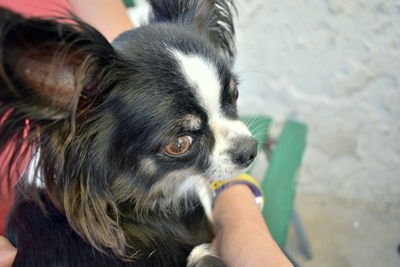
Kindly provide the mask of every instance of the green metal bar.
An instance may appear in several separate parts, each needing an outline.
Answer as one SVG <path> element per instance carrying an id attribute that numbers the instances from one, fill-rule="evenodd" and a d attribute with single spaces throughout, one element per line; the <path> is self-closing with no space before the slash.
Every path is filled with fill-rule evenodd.
<path id="1" fill-rule="evenodd" d="M 134 5 L 134 0 L 122 0 L 125 6 L 125 7 L 130 8 L 128 7 L 133 7 Z"/>
<path id="2" fill-rule="evenodd" d="M 301 163 L 302 157 L 306 142 L 307 127 L 301 123 L 293 121 L 287 121 L 278 140 L 275 148 L 271 156 L 268 169 L 265 175 L 262 185 L 265 198 L 265 205 L 263 211 L 263 215 L 270 231 L 275 240 L 281 247 L 285 247 L 289 224 L 291 219 L 295 194 L 296 180 L 296 175 Z"/>

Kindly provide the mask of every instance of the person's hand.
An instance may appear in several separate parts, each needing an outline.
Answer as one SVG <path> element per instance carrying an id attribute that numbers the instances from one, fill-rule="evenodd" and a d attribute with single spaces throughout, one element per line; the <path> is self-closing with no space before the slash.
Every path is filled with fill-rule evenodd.
<path id="1" fill-rule="evenodd" d="M 12 264 L 15 258 L 17 252 L 16 248 L 12 246 L 10 242 L 5 238 L 2 236 L 0 236 L 0 267 L 8 267 L 12 266 Z"/>
<path id="2" fill-rule="evenodd" d="M 114 0 L 68 0 L 71 6 L 74 13 L 83 20 L 93 26 L 103 34 L 110 42 L 121 33 L 134 28 L 133 23 L 129 17 L 126 9 L 122 1 Z"/>

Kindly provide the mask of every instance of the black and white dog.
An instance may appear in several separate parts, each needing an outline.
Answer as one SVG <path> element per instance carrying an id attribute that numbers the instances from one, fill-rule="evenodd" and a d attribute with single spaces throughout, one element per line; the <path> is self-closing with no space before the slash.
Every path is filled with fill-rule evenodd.
<path id="1" fill-rule="evenodd" d="M 32 159 L 24 175 L 19 181 L 17 201 L 9 217 L 7 236 L 19 248 L 14 266 L 224 266 L 221 260 L 210 252 L 208 244 L 212 241 L 211 212 L 212 199 L 209 185 L 212 181 L 232 178 L 245 171 L 256 155 L 257 143 L 248 130 L 237 118 L 237 79 L 232 72 L 234 52 L 234 32 L 232 17 L 235 9 L 233 0 L 151 0 L 151 17 L 148 25 L 123 33 L 110 44 L 98 31 L 77 19 L 70 23 L 43 19 L 27 19 L 7 10 L 0 10 L 0 117 L 4 121 L 0 127 L 0 149 L 4 150 L 10 139 L 19 140 L 11 163 L 18 164 L 19 153 L 31 154 Z"/>

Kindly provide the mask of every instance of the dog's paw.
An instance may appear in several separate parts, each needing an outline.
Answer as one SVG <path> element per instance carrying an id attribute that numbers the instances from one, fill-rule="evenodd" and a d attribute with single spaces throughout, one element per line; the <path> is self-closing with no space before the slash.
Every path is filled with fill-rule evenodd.
<path id="1" fill-rule="evenodd" d="M 205 256 L 197 261 L 197 262 L 192 264 L 188 264 L 187 267 L 226 267 L 226 266 L 222 261 L 222 260 L 215 256 Z"/>
<path id="2" fill-rule="evenodd" d="M 191 252 L 188 258 L 188 262 L 187 267 L 226 267 L 222 260 L 217 257 L 210 249 L 210 245 L 208 244 L 201 244 L 203 245 L 196 246 Z"/>

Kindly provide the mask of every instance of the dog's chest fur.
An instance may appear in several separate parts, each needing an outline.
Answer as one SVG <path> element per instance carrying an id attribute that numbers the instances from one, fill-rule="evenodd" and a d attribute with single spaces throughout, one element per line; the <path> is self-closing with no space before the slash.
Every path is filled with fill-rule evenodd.
<path id="1" fill-rule="evenodd" d="M 145 266 L 185 266 L 189 255 L 194 247 L 200 244 L 210 242 L 212 237 L 211 227 L 204 227 L 208 224 L 203 211 L 200 206 L 184 214 L 179 218 L 175 218 L 167 223 L 158 223 L 159 218 L 153 221 L 150 217 L 146 218 L 147 222 L 141 221 L 133 221 L 125 222 L 126 232 L 132 232 L 132 239 L 129 243 L 133 245 L 132 249 L 133 261 L 124 261 L 113 255 L 112 251 L 108 250 L 101 252 L 95 249 L 72 229 L 64 215 L 47 202 L 42 194 L 46 211 L 46 215 L 35 202 L 18 199 L 17 204 L 10 215 L 8 231 L 7 235 L 11 242 L 18 245 L 19 255 L 14 263 L 15 266 L 30 266 L 34 263 L 38 266 Z M 24 235 L 22 239 L 18 237 Z"/>

